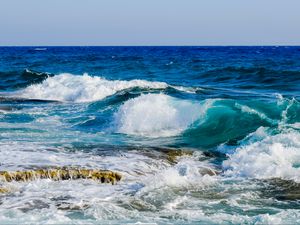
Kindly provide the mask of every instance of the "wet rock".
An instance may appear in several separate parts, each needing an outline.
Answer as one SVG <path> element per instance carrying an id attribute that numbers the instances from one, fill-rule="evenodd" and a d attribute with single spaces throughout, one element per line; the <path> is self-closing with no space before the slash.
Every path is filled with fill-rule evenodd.
<path id="1" fill-rule="evenodd" d="M 187 150 L 178 149 L 180 150 L 167 149 L 169 150 L 165 150 L 164 153 L 166 154 L 167 158 L 167 160 L 171 163 L 176 163 L 178 162 L 178 158 L 185 156 L 191 156 L 193 155 L 193 151 Z"/>
<path id="2" fill-rule="evenodd" d="M 220 174 L 221 172 L 211 168 L 207 167 L 201 167 L 203 168 L 199 169 L 199 173 L 204 176 L 204 175 L 215 176 Z"/>
<path id="3" fill-rule="evenodd" d="M 0 187 L 0 194 L 4 194 L 10 192 L 10 190 L 6 188 Z"/>
<path id="4" fill-rule="evenodd" d="M 41 200 L 36 199 L 31 201 L 24 203 L 26 204 L 22 207 L 18 208 L 20 210 L 24 213 L 26 213 L 32 210 L 39 209 L 39 210 L 42 209 L 48 208 L 50 207 L 49 204 L 46 203 Z"/>
<path id="5" fill-rule="evenodd" d="M 300 183 L 290 180 L 286 180 L 278 178 L 273 178 L 275 179 L 270 179 L 264 182 L 268 183 L 267 184 L 265 190 L 262 192 L 267 196 L 269 196 L 282 201 L 299 201 L 300 199 Z"/>
<path id="6" fill-rule="evenodd" d="M 0 180 L 7 182 L 18 181 L 29 181 L 37 179 L 50 179 L 55 181 L 60 180 L 65 180 L 86 179 L 90 179 L 99 181 L 102 183 L 109 183 L 114 184 L 122 179 L 122 175 L 116 172 L 111 171 L 107 170 L 98 170 L 86 169 L 64 168 L 57 168 L 53 169 L 43 169 L 23 171 L 12 171 L 14 172 L 6 171 L 0 171 Z"/>
<path id="7" fill-rule="evenodd" d="M 9 112 L 14 110 L 14 108 L 9 106 L 1 106 L 0 104 L 0 113 L 3 112 Z"/>
<path id="8" fill-rule="evenodd" d="M 68 210 L 66 211 L 73 210 L 71 211 L 76 210 L 82 210 L 87 208 L 90 207 L 88 204 L 77 204 L 65 202 L 60 202 L 62 203 L 57 203 L 56 205 L 57 209 L 62 210 Z"/>

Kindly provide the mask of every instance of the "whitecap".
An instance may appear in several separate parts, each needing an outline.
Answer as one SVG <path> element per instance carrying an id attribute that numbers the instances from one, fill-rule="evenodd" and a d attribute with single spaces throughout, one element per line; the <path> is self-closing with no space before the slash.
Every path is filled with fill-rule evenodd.
<path id="1" fill-rule="evenodd" d="M 259 111 L 248 106 L 239 104 L 240 103 L 235 103 L 235 107 L 236 107 L 242 111 L 242 112 L 250 114 L 256 115 L 263 120 L 267 121 L 269 123 L 274 125 L 279 123 L 278 122 L 278 121 L 271 119 L 262 112 Z"/>
<path id="2" fill-rule="evenodd" d="M 247 140 L 245 144 L 243 144 L 235 150 L 233 154 L 229 155 L 229 159 L 223 162 L 223 166 L 226 175 L 261 179 L 280 178 L 300 182 L 300 133 L 293 130 L 286 130 L 286 131 L 275 135 L 263 134 L 263 138 L 260 140 L 256 138 L 256 133 L 253 134 L 255 141 Z M 261 128 L 257 132 L 261 134 L 262 130 Z"/>
<path id="3" fill-rule="evenodd" d="M 41 83 L 31 85 L 22 90 L 18 91 L 13 94 L 19 97 L 33 99 L 53 100 L 65 102 L 88 102 L 100 100 L 106 97 L 114 94 L 119 91 L 126 89 L 137 87 L 144 88 L 159 89 L 163 89 L 169 86 L 163 82 L 153 82 L 142 80 L 132 80 L 128 81 L 116 80 L 109 80 L 99 77 L 94 77 L 87 74 L 80 76 L 65 73 L 51 77 L 49 77 Z"/>
<path id="4" fill-rule="evenodd" d="M 129 100 L 123 104 L 115 115 L 115 124 L 117 132 L 131 135 L 135 135 L 151 137 L 165 137 L 178 135 L 186 129 L 204 114 L 203 107 L 199 104 L 194 103 L 190 101 L 181 100 L 162 94 L 148 94 L 146 95 L 142 95 L 136 98 Z"/>
<path id="5" fill-rule="evenodd" d="M 75 75 L 67 73 L 63 73 L 52 77 L 47 77 L 42 83 L 30 85 L 24 89 L 17 91 L 11 94 L 13 97 L 46 100 L 50 100 L 66 102 L 88 102 L 97 101 L 109 96 L 113 95 L 118 92 L 124 90 L 137 87 L 140 88 L 161 90 L 170 87 L 182 92 L 194 93 L 202 88 L 196 87 L 187 87 L 170 85 L 164 82 L 160 82 L 135 79 L 133 80 L 109 80 L 101 77 L 91 76 L 87 74 L 79 75 Z"/>

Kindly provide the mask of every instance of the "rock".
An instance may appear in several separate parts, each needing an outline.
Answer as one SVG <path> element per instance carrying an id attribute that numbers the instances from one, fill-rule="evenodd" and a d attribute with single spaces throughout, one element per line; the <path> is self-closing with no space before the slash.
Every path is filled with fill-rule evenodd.
<path id="1" fill-rule="evenodd" d="M 4 194 L 10 192 L 10 190 L 6 188 L 0 187 L 0 194 Z"/>
<path id="2" fill-rule="evenodd" d="M 12 172 L 6 171 L 0 171 L 0 180 L 7 182 L 18 181 L 29 181 L 37 179 L 50 179 L 55 181 L 60 180 L 65 180 L 86 179 L 90 179 L 99 181 L 102 183 L 109 183 L 114 184 L 122 179 L 122 175 L 116 172 L 105 170 L 81 169 L 69 168 L 57 168 L 55 169 L 43 169 L 23 171 L 16 171 Z"/>
<path id="3" fill-rule="evenodd" d="M 192 156 L 193 154 L 193 152 L 188 150 L 173 150 L 169 149 L 171 150 L 166 150 L 165 153 L 167 157 L 167 160 L 171 163 L 176 163 L 178 162 L 178 158 L 180 157 L 187 156 Z"/>
<path id="4" fill-rule="evenodd" d="M 292 180 L 286 180 L 278 178 L 275 178 L 264 181 L 268 184 L 265 189 L 264 191 L 263 189 L 264 194 L 277 199 L 277 200 L 286 201 L 286 200 L 293 201 L 299 201 L 300 199 L 300 183 L 298 183 Z"/>
<path id="5" fill-rule="evenodd" d="M 220 174 L 220 172 L 214 169 L 207 167 L 203 167 L 199 170 L 200 174 L 204 176 L 204 175 L 215 176 Z"/>
<path id="6" fill-rule="evenodd" d="M 12 107 L 8 106 L 0 105 L 0 113 L 3 112 L 3 113 L 12 111 L 15 109 Z"/>

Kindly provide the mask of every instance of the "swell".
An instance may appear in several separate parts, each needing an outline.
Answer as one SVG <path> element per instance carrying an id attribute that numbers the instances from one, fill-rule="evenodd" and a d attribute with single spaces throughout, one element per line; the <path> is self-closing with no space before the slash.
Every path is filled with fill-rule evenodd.
<path id="1" fill-rule="evenodd" d="M 194 94 L 198 94 L 197 99 L 212 98 L 246 98 L 258 96 L 261 98 L 269 98 L 270 93 L 265 92 L 261 93 L 256 91 L 257 90 L 276 85 L 269 81 L 264 86 L 258 85 L 252 92 L 252 88 L 259 83 L 250 81 L 256 78 L 253 76 L 245 75 L 246 80 L 240 79 L 236 82 L 236 76 L 232 75 L 226 76 L 226 70 L 231 71 L 240 71 L 231 67 L 224 70 L 224 74 L 219 75 L 217 74 L 209 75 L 203 79 L 206 83 L 217 82 L 219 85 L 191 86 L 179 86 L 170 84 L 165 82 L 134 79 L 135 80 L 110 80 L 96 76 L 91 76 L 87 74 L 79 75 L 64 73 L 55 75 L 45 72 L 36 72 L 25 69 L 21 75 L 13 72 L 7 74 L 3 72 L 4 80 L 1 84 L 4 91 L 13 91 L 7 94 L 17 98 L 37 99 L 44 100 L 67 102 L 91 102 L 103 100 L 104 98 L 118 94 L 124 94 L 124 92 L 133 93 L 143 93 L 160 91 L 173 96 L 181 98 L 195 98 Z M 280 81 L 279 89 L 285 89 L 285 84 L 288 90 L 283 92 L 296 90 L 300 82 L 295 82 L 300 79 L 295 76 L 295 80 L 286 82 Z M 225 80 L 227 76 L 231 87 L 222 86 L 222 81 L 218 80 L 218 76 Z M 232 88 L 236 87 L 251 88 L 246 91 Z M 290 76 L 282 76 L 282 79 L 288 78 Z M 279 78 L 274 77 L 276 83 Z M 247 71 L 252 69 L 240 69 Z M 267 76 L 269 80 L 273 76 Z M 17 87 L 20 90 L 14 91 Z"/>
<path id="2" fill-rule="evenodd" d="M 72 109 L 72 103 L 86 103 L 86 109 L 77 113 L 81 114 L 73 120 L 71 115 L 64 121 L 70 121 L 72 127 L 91 132 L 110 132 L 124 134 L 130 136 L 147 138 L 168 137 L 176 138 L 176 143 L 189 146 L 211 148 L 223 143 L 234 144 L 256 130 L 260 127 L 269 127 L 273 129 L 288 127 L 296 129 L 300 120 L 299 109 L 299 102 L 295 99 L 284 98 L 280 96 L 276 99 L 267 100 L 248 98 L 233 99 L 229 94 L 226 98 L 219 98 L 215 96 L 203 95 L 203 92 L 212 89 L 207 89 L 173 86 L 164 82 L 160 82 L 141 80 L 109 80 L 99 77 L 95 77 L 85 74 L 81 76 L 69 74 L 61 74 L 53 76 L 48 75 L 43 81 L 26 87 L 0 99 L 2 105 L 10 104 L 60 101 L 70 103 Z M 27 77 L 45 77 L 46 74 L 35 73 L 26 70 Z M 73 113 L 73 109 L 69 111 Z"/>
<path id="3" fill-rule="evenodd" d="M 103 80 L 102 78 L 96 79 L 102 84 L 108 85 L 110 93 L 104 96 L 102 92 L 95 97 L 96 101 L 89 102 L 94 98 L 88 95 L 84 96 L 88 102 L 84 101 L 85 104 L 75 107 L 82 110 L 78 112 L 74 111 L 74 105 L 69 103 L 60 107 L 66 107 L 65 120 L 75 129 L 79 129 L 85 132 L 92 132 L 117 133 L 127 135 L 129 139 L 133 137 L 144 138 L 172 138 L 176 144 L 184 146 L 212 148 L 224 143 L 231 145 L 237 145 L 238 142 L 260 127 L 269 127 L 275 130 L 288 127 L 293 129 L 297 129 L 300 118 L 300 107 L 299 102 L 295 99 L 284 98 L 280 96 L 276 99 L 264 101 L 259 100 L 220 98 L 206 98 L 208 99 L 194 98 L 199 95 L 183 92 L 164 83 L 156 83 L 141 81 L 134 82 L 128 81 L 124 82 Z M 31 100 L 34 99 L 39 99 L 32 96 L 28 99 L 20 98 L 4 97 L 0 98 L 0 102 L 3 107 L 7 107 L 10 104 L 43 103 L 52 102 L 50 97 L 39 100 Z M 78 93 L 69 92 L 75 97 L 71 103 L 82 100 L 81 96 L 76 94 L 81 93 L 82 89 L 80 88 Z M 69 75 L 61 78 L 66 78 L 69 83 L 75 76 Z M 88 82 L 85 90 L 89 95 L 90 87 Z M 94 82 L 93 77 L 88 76 L 87 78 Z M 56 89 L 51 89 L 51 95 Z M 57 110 L 59 110 L 60 104 L 57 104 Z M 65 93 L 57 92 L 60 96 Z M 79 77 L 80 84 L 82 77 Z M 78 115 L 74 117 L 74 112 Z M 41 87 L 47 87 L 45 84 Z"/>
<path id="4" fill-rule="evenodd" d="M 293 129 L 297 129 L 297 124 L 300 120 L 300 103 L 294 99 L 279 99 L 273 102 L 266 102 L 249 100 L 245 101 L 228 100 L 228 99 L 215 101 L 214 105 L 209 109 L 207 111 L 205 120 L 188 130 L 185 134 L 195 140 L 202 140 L 202 146 L 204 143 L 208 146 L 224 143 L 227 143 L 231 145 L 238 145 L 239 141 L 251 133 L 255 131 L 260 127 L 267 127 L 276 132 L 280 132 L 283 130 L 293 127 Z"/>
<path id="5" fill-rule="evenodd" d="M 54 76 L 53 74 L 45 72 L 40 72 L 27 69 L 26 69 L 22 71 L 0 71 L 0 77 L 1 81 L 0 86 L 0 90 L 5 91 L 13 90 L 19 88 L 23 88 L 29 85 L 39 83 L 49 77 Z"/>
<path id="6" fill-rule="evenodd" d="M 295 89 L 299 88 L 300 78 L 300 70 L 291 70 L 271 69 L 267 67 L 256 67 L 258 66 L 248 67 L 229 66 L 226 67 L 209 70 L 198 75 L 193 78 L 199 79 L 200 78 L 205 80 L 206 82 L 215 83 L 226 85 L 230 85 L 234 84 L 235 87 L 246 89 L 253 88 L 261 89 L 262 88 L 271 88 L 279 90 Z"/>
<path id="7" fill-rule="evenodd" d="M 288 80 L 293 81 L 299 80 L 300 71 L 296 70 L 279 70 L 271 69 L 264 67 L 246 67 L 240 66 L 242 67 L 234 66 L 229 66 L 227 67 L 210 70 L 203 74 L 203 76 L 219 75 L 218 78 L 221 79 L 221 75 L 225 75 L 224 80 L 228 78 L 226 75 L 232 75 L 236 74 L 239 76 L 235 77 L 237 76 L 232 77 L 232 79 L 241 78 L 253 79 L 257 81 L 266 82 L 270 83 L 268 82 L 276 81 L 276 77 L 281 77 Z M 248 76 L 246 75 L 251 75 L 253 76 Z M 286 76 L 281 76 L 284 75 Z"/>

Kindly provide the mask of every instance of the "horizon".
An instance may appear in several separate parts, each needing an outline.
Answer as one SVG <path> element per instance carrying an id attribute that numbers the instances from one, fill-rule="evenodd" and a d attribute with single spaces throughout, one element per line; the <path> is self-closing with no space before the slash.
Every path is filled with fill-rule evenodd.
<path id="1" fill-rule="evenodd" d="M 51 47 L 49 48 L 54 47 L 300 47 L 300 43 L 299 45 L 5 45 L 0 45 L 0 48 L 7 47 L 46 47 L 44 48 Z"/>

